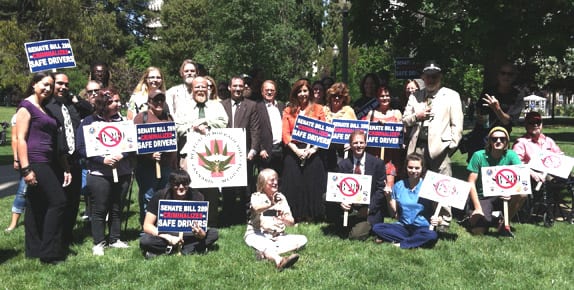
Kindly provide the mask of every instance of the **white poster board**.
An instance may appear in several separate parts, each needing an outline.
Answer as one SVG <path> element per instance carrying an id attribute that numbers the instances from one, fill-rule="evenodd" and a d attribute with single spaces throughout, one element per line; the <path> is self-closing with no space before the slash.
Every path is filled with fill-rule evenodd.
<path id="1" fill-rule="evenodd" d="M 427 171 L 419 192 L 419 197 L 428 199 L 439 203 L 444 206 L 451 206 L 463 210 L 465 206 L 470 190 L 471 186 L 468 182 L 454 178 L 453 177 L 441 174 L 431 171 Z"/>
<path id="2" fill-rule="evenodd" d="M 137 141 L 134 123 L 131 121 L 111 122 L 94 122 L 83 127 L 85 145 L 87 157 L 99 156 L 137 151 Z"/>
<path id="3" fill-rule="evenodd" d="M 369 175 L 349 174 L 341 173 L 328 172 L 328 178 L 326 196 L 326 201 L 337 202 L 342 202 L 350 204 L 369 204 L 371 192 L 370 191 L 372 177 Z"/>
<path id="4" fill-rule="evenodd" d="M 530 194 L 532 193 L 531 187 L 529 166 L 522 164 L 520 165 L 494 166 L 490 167 L 482 167 L 481 171 L 483 191 L 483 196 L 500 196 L 507 195 Z"/>
<path id="5" fill-rule="evenodd" d="M 194 132 L 189 133 L 186 146 L 187 152 L 187 170 L 191 177 L 193 188 L 200 188 L 237 187 L 247 186 L 247 168 L 246 137 L 245 130 L 241 128 L 225 128 L 223 129 L 213 129 L 205 135 Z"/>
<path id="6" fill-rule="evenodd" d="M 529 167 L 535 170 L 548 173 L 548 174 L 559 177 L 567 180 L 574 166 L 574 158 L 566 156 L 561 154 L 557 154 L 549 151 L 542 151 L 540 155 L 532 158 L 528 164 Z"/>

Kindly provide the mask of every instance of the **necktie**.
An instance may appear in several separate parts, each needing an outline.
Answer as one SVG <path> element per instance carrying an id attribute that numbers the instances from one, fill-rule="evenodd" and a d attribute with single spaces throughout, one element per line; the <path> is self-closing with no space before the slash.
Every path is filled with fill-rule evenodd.
<path id="1" fill-rule="evenodd" d="M 232 114 L 232 128 L 236 128 L 235 127 L 236 120 L 235 119 L 237 114 L 236 113 L 240 106 L 240 102 L 236 101 L 235 101 L 233 105 Z"/>
<path id="2" fill-rule="evenodd" d="M 64 125 L 66 142 L 68 146 L 68 152 L 70 155 L 74 153 L 75 148 L 74 131 L 69 112 L 66 106 L 62 104 L 62 114 L 64 118 Z"/>
<path id="3" fill-rule="evenodd" d="M 205 118 L 205 104 L 203 103 L 199 103 L 197 104 L 198 108 L 199 112 L 198 111 L 198 116 L 200 119 Z"/>
<path id="4" fill-rule="evenodd" d="M 354 172 L 354 174 L 362 174 L 360 164 L 360 160 L 358 160 L 355 165 Z"/>

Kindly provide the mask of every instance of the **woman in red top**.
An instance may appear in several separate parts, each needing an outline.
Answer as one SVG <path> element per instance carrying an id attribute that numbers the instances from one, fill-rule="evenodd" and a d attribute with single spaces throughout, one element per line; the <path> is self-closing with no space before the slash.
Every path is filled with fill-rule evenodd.
<path id="1" fill-rule="evenodd" d="M 282 140 L 286 147 L 284 163 L 284 169 L 282 173 L 281 190 L 290 202 L 293 214 L 296 221 L 318 221 L 322 219 L 324 214 L 323 194 L 325 190 L 327 174 L 325 168 L 322 153 L 319 148 L 295 141 L 290 138 L 297 118 L 299 114 L 319 120 L 325 121 L 325 115 L 322 106 L 314 103 L 310 89 L 311 87 L 306 80 L 299 80 L 294 84 L 290 93 L 289 100 L 290 105 L 285 108 L 282 119 L 283 126 L 282 135 Z"/>

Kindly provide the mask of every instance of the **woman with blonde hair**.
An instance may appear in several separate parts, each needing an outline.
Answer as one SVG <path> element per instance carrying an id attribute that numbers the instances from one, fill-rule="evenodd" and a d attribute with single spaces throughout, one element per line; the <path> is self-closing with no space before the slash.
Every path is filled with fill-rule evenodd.
<path id="1" fill-rule="evenodd" d="M 159 89 L 163 92 L 167 91 L 166 90 L 165 84 L 163 81 L 163 75 L 160 69 L 152 66 L 147 68 L 137 85 L 132 94 L 128 103 L 127 118 L 129 120 L 131 120 L 139 113 L 147 110 L 148 95 L 150 91 L 153 91 Z"/>
<path id="2" fill-rule="evenodd" d="M 276 267 L 280 270 L 292 266 L 299 258 L 299 254 L 292 254 L 286 257 L 281 257 L 281 254 L 296 250 L 302 247 L 307 243 L 307 239 L 304 235 L 290 234 L 285 234 L 285 227 L 294 225 L 294 220 L 289 205 L 285 196 L 278 191 L 278 174 L 272 169 L 268 168 L 262 170 L 259 174 L 257 180 L 257 192 L 254 192 L 251 197 L 251 216 L 244 237 L 245 243 L 256 250 L 258 259 L 267 259 L 275 263 Z"/>

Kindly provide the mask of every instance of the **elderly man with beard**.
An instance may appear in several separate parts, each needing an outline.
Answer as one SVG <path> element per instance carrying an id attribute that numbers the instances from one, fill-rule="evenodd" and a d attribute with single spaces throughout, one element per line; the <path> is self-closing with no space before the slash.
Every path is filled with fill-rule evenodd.
<path id="1" fill-rule="evenodd" d="M 54 85 L 54 95 L 46 106 L 47 113 L 56 119 L 59 128 L 56 141 L 58 156 L 62 156 L 66 160 L 61 160 L 62 164 L 69 166 L 72 177 L 72 183 L 63 189 L 67 198 L 67 202 L 63 220 L 64 224 L 63 241 L 69 246 L 73 240 L 73 230 L 78 212 L 80 197 L 82 174 L 82 170 L 79 162 L 80 158 L 76 150 L 75 137 L 75 132 L 79 125 L 81 120 L 91 111 L 91 105 L 86 101 L 70 94 L 68 76 L 63 73 L 60 72 L 52 74 Z M 80 112 L 84 112 L 83 116 Z"/>
<path id="2" fill-rule="evenodd" d="M 403 123 L 411 132 L 407 139 L 411 139 L 407 147 L 407 154 L 418 153 L 422 155 L 428 170 L 450 176 L 452 175 L 451 164 L 449 156 L 455 151 L 462 137 L 463 125 L 463 114 L 460 96 L 456 91 L 442 86 L 442 70 L 436 62 L 430 61 L 424 66 L 422 78 L 426 87 L 410 96 L 403 115 Z M 452 218 L 449 207 L 445 212 L 441 213 L 442 221 L 439 225 L 439 230 L 446 230 Z"/>
<path id="3" fill-rule="evenodd" d="M 184 110 L 179 111 L 174 118 L 179 139 L 191 140 L 191 134 L 200 134 L 204 135 L 212 128 L 225 128 L 228 123 L 228 118 L 222 105 L 218 100 L 208 100 L 207 79 L 203 77 L 195 77 L 191 83 L 192 93 L 193 99 L 182 102 Z M 219 193 L 217 188 L 202 189 L 202 191 L 209 202 L 209 225 L 216 225 L 218 221 L 218 217 Z M 188 166 L 185 157 L 190 149 L 184 141 L 181 151 L 180 167 L 187 170 Z"/>

